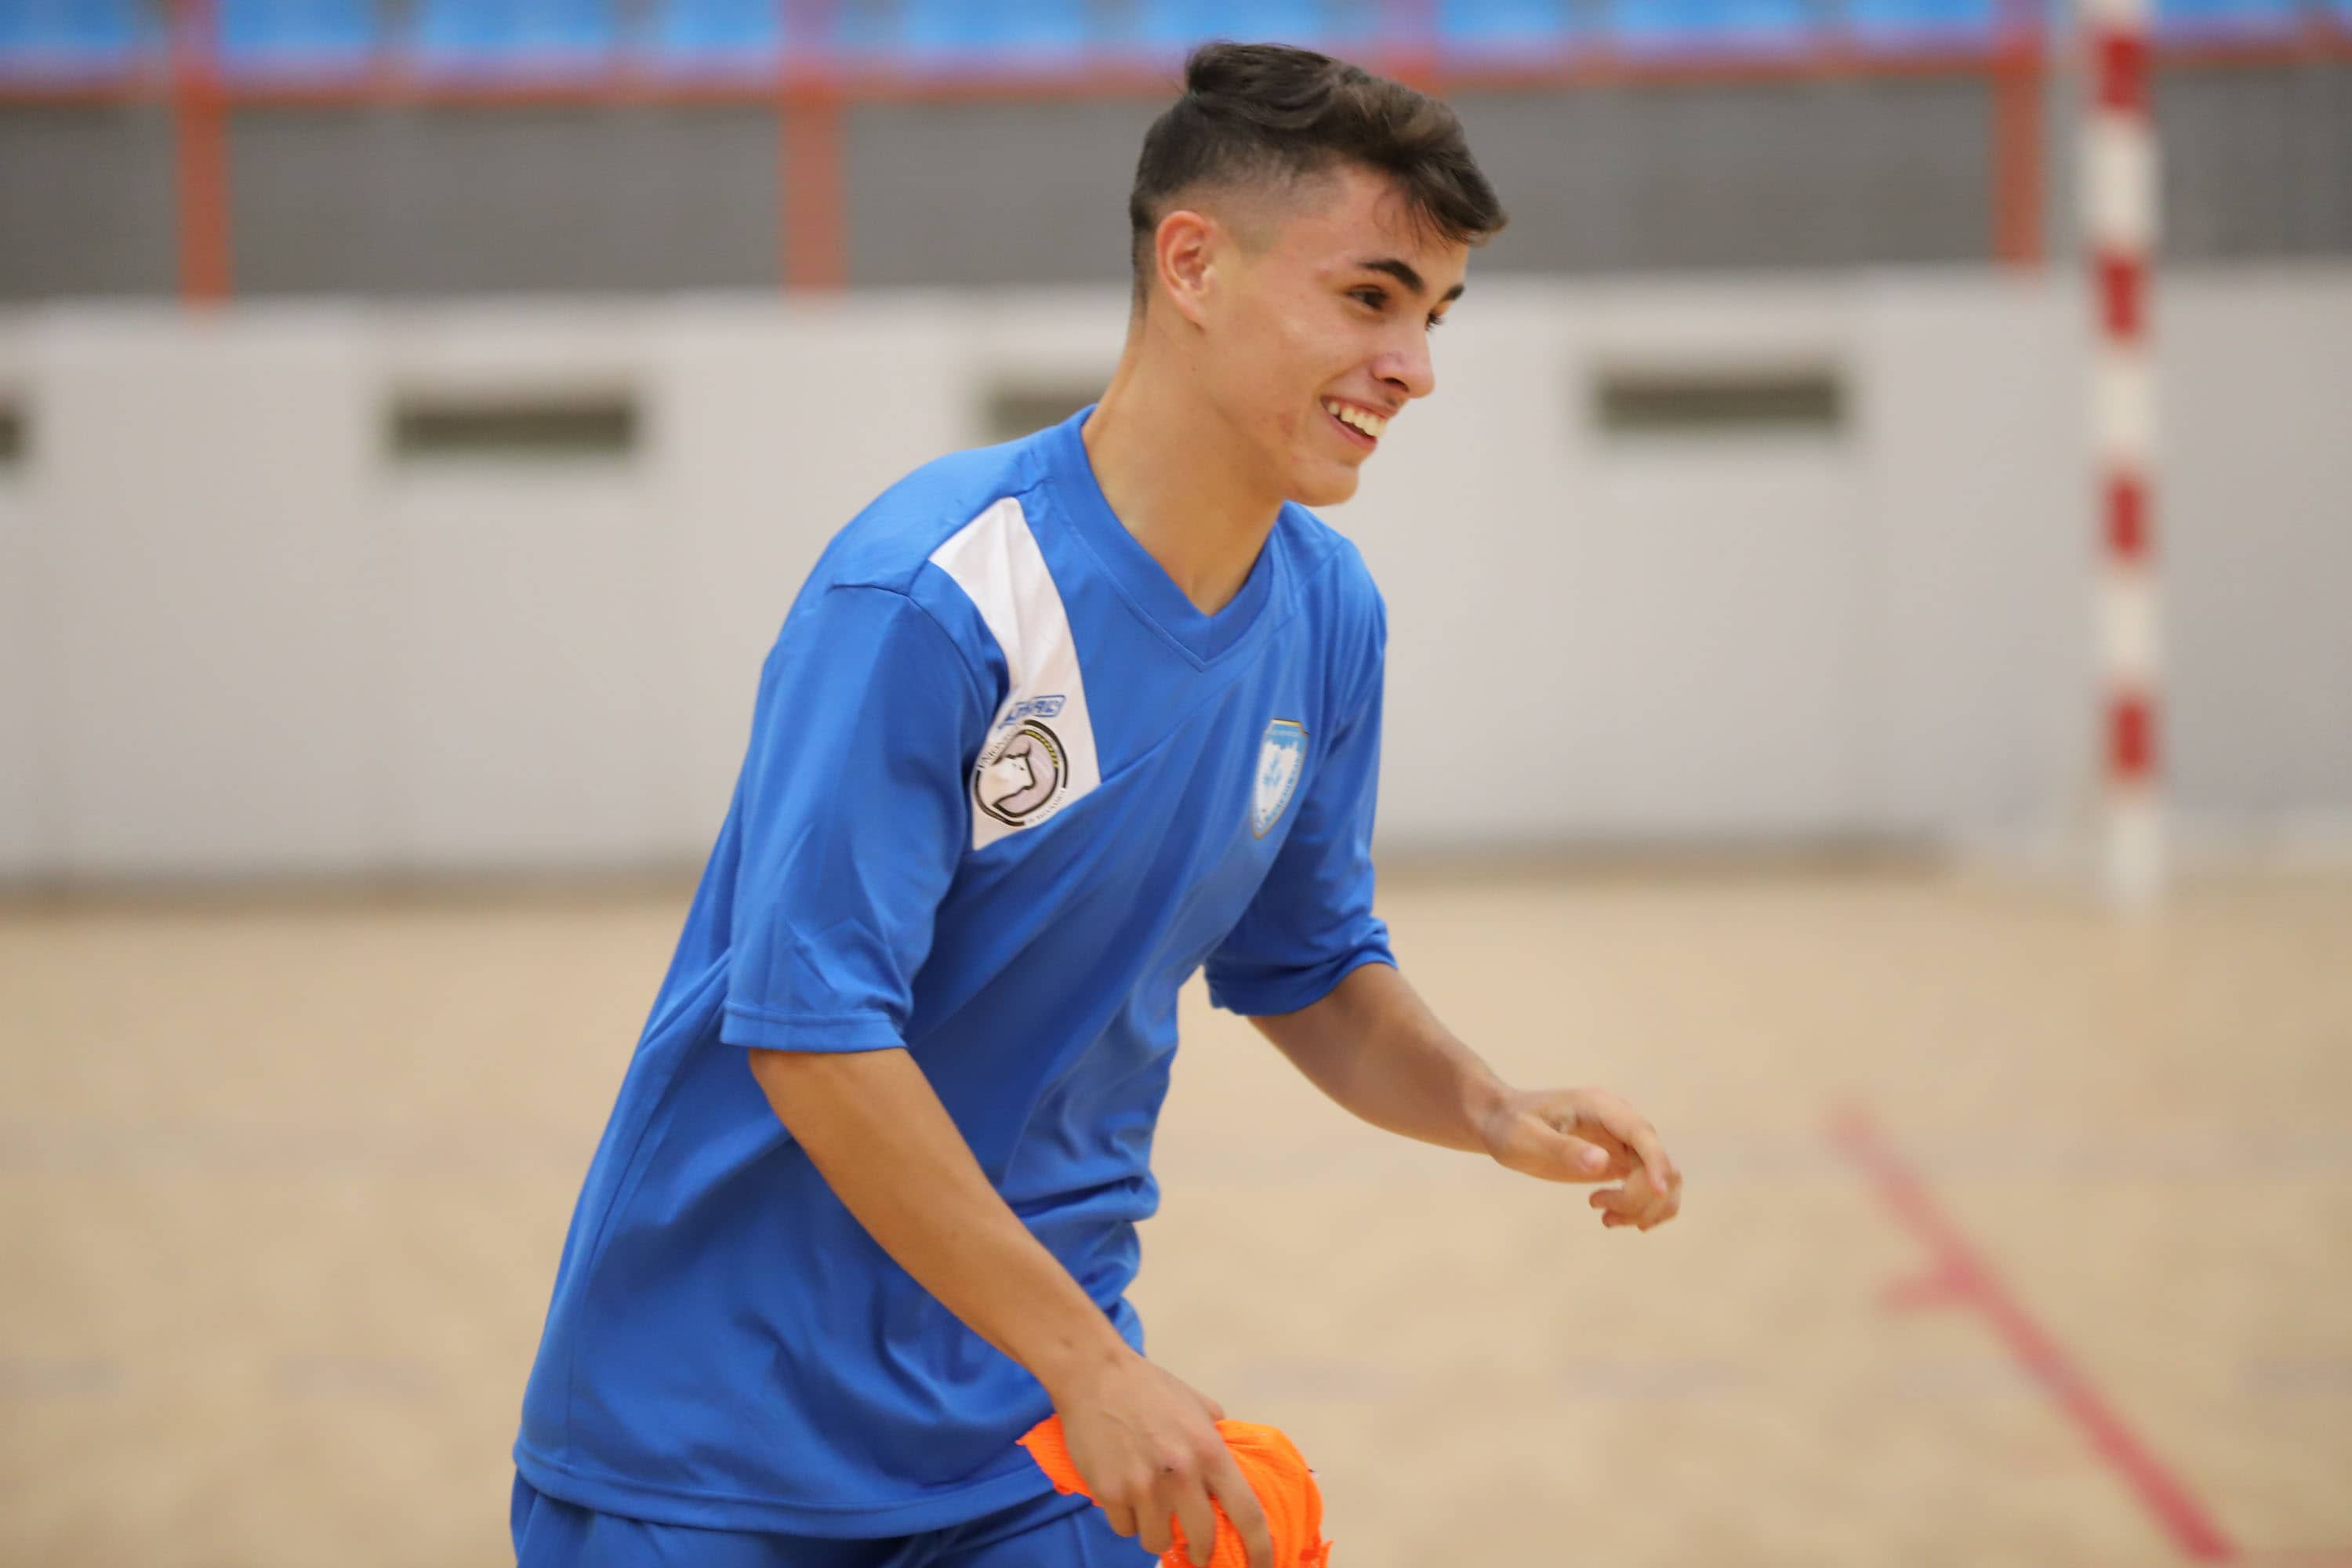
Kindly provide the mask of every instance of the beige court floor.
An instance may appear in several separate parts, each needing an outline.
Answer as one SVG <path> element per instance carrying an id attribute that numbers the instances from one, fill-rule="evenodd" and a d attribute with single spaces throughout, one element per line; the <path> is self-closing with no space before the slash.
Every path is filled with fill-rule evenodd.
<path id="1" fill-rule="evenodd" d="M 1601 1231 L 1576 1189 L 1549 1187 L 1355 1124 L 1195 994 L 1157 1159 L 1166 1193 L 1137 1293 L 1157 1357 L 1242 1415 L 1286 1426 L 1325 1480 L 1337 1568 L 1475 1564 L 2144 1564 L 2191 1559 L 2352 1565 L 2352 879 L 2314 876 L 2193 884 L 2153 923 L 2116 925 L 2064 889 L 1915 871 L 1392 876 L 1384 899 L 1406 969 L 1454 1026 L 1517 1081 L 1609 1085 L 1650 1111 L 1688 1174 L 1683 1219 L 1652 1235 Z M 0 907 L 0 1563 L 32 1564 L 491 1564 L 502 1561 L 511 1428 L 570 1205 L 690 891 L 685 885 L 599 892 Z M 1902 1311 L 1886 1296 L 1957 1245 L 1994 1281 L 1977 1296 Z M 1868 1119 L 1876 1174 L 1828 1135 L 1841 1112 Z M 2037 1334 L 2063 1400 L 2012 1350 Z M 1888 1199 L 1903 1170 L 1922 1182 L 1908 1219 Z"/>

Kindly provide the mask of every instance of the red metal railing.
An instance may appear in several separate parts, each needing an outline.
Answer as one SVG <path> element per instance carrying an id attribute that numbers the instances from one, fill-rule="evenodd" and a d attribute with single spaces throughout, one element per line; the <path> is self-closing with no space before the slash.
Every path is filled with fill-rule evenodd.
<path id="1" fill-rule="evenodd" d="M 0 104 L 97 105 L 164 101 L 173 111 L 181 293 L 192 304 L 224 300 L 233 289 L 226 119 L 236 109 L 342 106 L 730 105 L 772 107 L 780 124 L 781 278 L 793 289 L 840 289 L 847 279 L 842 117 L 854 105 L 1169 97 L 1176 82 L 1171 60 L 1097 56 L 1070 66 L 999 64 L 933 69 L 792 55 L 772 71 L 661 76 L 625 62 L 586 73 L 451 77 L 419 73 L 391 58 L 343 74 L 294 78 L 224 76 L 214 44 L 215 0 L 173 0 L 168 68 L 59 81 L 0 81 Z M 1431 0 L 1387 0 L 1391 41 L 1368 64 L 1432 91 L 1563 90 L 1607 85 L 1663 85 L 1967 76 L 1985 79 L 1991 91 L 1988 255 L 2009 266 L 2042 264 L 2045 142 L 2042 108 L 2053 58 L 2036 0 L 2002 0 L 2000 22 L 1989 45 L 1865 50 L 1834 33 L 1803 52 L 1764 54 L 1697 50 L 1664 57 L 1619 53 L 1603 47 L 1501 61 L 1449 59 L 1429 44 Z M 2316 16 L 2294 37 L 2169 42 L 2156 48 L 2157 64 L 2220 67 L 2352 60 L 2352 26 Z"/>

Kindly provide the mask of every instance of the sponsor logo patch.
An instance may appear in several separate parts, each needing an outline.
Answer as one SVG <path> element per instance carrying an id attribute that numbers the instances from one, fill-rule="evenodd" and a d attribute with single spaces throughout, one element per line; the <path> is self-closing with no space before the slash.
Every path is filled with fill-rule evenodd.
<path id="1" fill-rule="evenodd" d="M 997 722 L 996 729 L 1009 728 L 1028 719 L 1052 719 L 1060 715 L 1067 699 L 1064 694 L 1052 694 L 1023 700 L 1013 705 Z"/>

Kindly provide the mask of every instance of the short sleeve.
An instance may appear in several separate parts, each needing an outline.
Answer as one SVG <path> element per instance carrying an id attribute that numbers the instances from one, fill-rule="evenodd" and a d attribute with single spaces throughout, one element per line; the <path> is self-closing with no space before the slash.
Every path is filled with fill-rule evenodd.
<path id="1" fill-rule="evenodd" d="M 1385 637 L 1372 658 L 1368 693 L 1337 731 L 1320 758 L 1310 762 L 1310 781 L 1287 839 L 1242 919 L 1206 963 L 1206 975 L 1213 1004 L 1239 1015 L 1263 1016 L 1297 1011 L 1321 1000 L 1349 973 L 1367 963 L 1394 963 L 1386 925 L 1373 913 L 1374 877 L 1371 852 L 1380 755 Z"/>
<path id="2" fill-rule="evenodd" d="M 953 876 L 970 833 L 964 779 L 987 718 L 968 664 L 948 633 L 919 604 L 888 587 L 834 586 L 796 605 L 764 668 L 738 802 L 739 850 L 722 1038 L 735 1045 L 801 1051 L 858 1051 L 902 1045 L 914 977 L 929 950 L 935 911 Z"/>

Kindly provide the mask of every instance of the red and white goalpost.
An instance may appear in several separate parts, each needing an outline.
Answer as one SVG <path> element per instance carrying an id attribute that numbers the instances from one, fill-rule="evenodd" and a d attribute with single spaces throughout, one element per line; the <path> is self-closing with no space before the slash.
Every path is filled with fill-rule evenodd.
<path id="1" fill-rule="evenodd" d="M 2158 212 L 2158 149 L 2148 89 L 2148 0 L 2084 0 L 2083 23 L 2089 88 L 2084 122 L 2083 202 L 2096 321 L 2093 358 L 2092 432 L 2101 542 L 2097 618 L 2104 764 L 2101 872 L 2108 897 L 2125 907 L 2144 907 L 2158 897 L 2166 876 L 2158 761 L 2158 613 L 2154 556 L 2152 464 L 2157 416 L 2150 328 Z"/>

